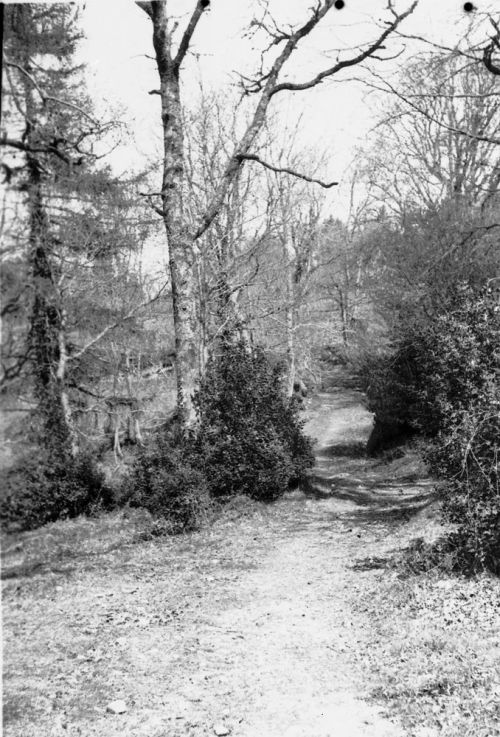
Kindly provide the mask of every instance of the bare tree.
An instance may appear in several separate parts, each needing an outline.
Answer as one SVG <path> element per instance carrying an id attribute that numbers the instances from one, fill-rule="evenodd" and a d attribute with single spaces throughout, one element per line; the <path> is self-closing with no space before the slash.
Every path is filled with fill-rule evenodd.
<path id="1" fill-rule="evenodd" d="M 304 313 L 308 314 L 312 296 L 309 292 L 311 278 L 317 266 L 318 225 L 323 201 L 321 194 L 300 180 L 282 173 L 272 173 L 267 176 L 267 198 L 276 205 L 269 214 L 270 224 L 266 247 L 266 257 L 262 258 L 262 269 L 266 268 L 266 260 L 270 261 L 270 281 L 274 282 L 271 294 L 268 286 L 260 290 L 260 300 L 267 317 L 261 326 L 261 332 L 267 332 L 273 336 L 274 350 L 283 354 L 286 360 L 285 386 L 289 397 L 293 394 L 294 386 L 303 369 L 303 348 L 300 335 L 303 327 Z M 300 156 L 293 157 L 288 166 L 281 166 L 281 172 L 290 167 L 301 169 L 309 156 L 309 166 L 314 159 L 312 152 L 303 152 Z M 253 317 L 256 325 L 261 321 L 258 309 Z M 274 330 L 264 327 L 269 320 L 275 324 Z M 287 159 L 285 152 L 281 150 L 281 155 L 275 156 L 278 160 Z M 312 331 L 306 329 L 310 336 Z"/>
<path id="2" fill-rule="evenodd" d="M 166 0 L 137 3 L 147 14 L 153 23 L 153 42 L 160 81 L 161 115 L 163 130 L 164 163 L 160 210 L 164 221 L 168 242 L 176 342 L 177 396 L 179 416 L 184 423 L 189 423 L 192 413 L 190 393 L 194 382 L 195 348 L 194 282 L 193 269 L 198 239 L 204 234 L 218 216 L 229 190 L 235 182 L 245 161 L 259 159 L 253 148 L 265 122 L 270 103 L 278 95 L 286 91 L 299 92 L 313 88 L 347 68 L 355 66 L 377 54 L 388 38 L 415 9 L 418 0 L 414 0 L 405 11 L 397 13 L 391 0 L 388 4 L 389 18 L 384 29 L 379 29 L 373 40 L 355 53 L 343 52 L 332 65 L 303 81 L 293 81 L 281 78 L 282 73 L 302 41 L 314 31 L 335 6 L 334 0 L 323 0 L 310 9 L 306 18 L 294 28 L 283 29 L 271 22 L 267 12 L 261 20 L 255 19 L 254 24 L 268 36 L 268 55 L 264 49 L 263 58 L 276 53 L 256 77 L 244 84 L 244 90 L 249 95 L 255 95 L 257 100 L 250 122 L 228 159 L 218 185 L 205 211 L 200 215 L 194 228 L 187 219 L 183 194 L 185 172 L 183 119 L 181 101 L 181 68 L 202 15 L 209 5 L 209 0 L 196 0 L 187 24 L 178 38 L 176 33 L 178 24 L 170 17 Z"/>
<path id="3" fill-rule="evenodd" d="M 393 84 L 379 76 L 373 86 L 388 93 L 391 102 L 376 130 L 378 140 L 368 158 L 372 161 L 367 172 L 371 186 L 379 189 L 387 204 L 398 217 L 404 217 L 405 211 L 417 208 L 433 208 L 445 201 L 457 200 L 464 205 L 480 204 L 489 200 L 497 192 L 500 179 L 500 151 L 497 131 L 500 124 L 499 92 L 494 78 L 489 75 L 480 64 L 468 61 L 458 54 L 433 53 L 420 56 L 406 65 L 398 81 Z"/>
<path id="4" fill-rule="evenodd" d="M 207 356 L 221 336 L 233 333 L 242 336 L 245 332 L 246 319 L 239 307 L 241 292 L 251 281 L 258 268 L 256 253 L 266 227 L 262 212 L 269 208 L 269 203 L 262 203 L 265 186 L 265 172 L 254 167 L 244 167 L 240 172 L 222 203 L 218 216 L 197 242 L 197 256 L 194 262 L 196 292 L 193 296 L 197 305 L 199 370 L 202 374 Z M 245 113 L 238 99 L 202 91 L 200 104 L 186 114 L 186 127 L 190 133 L 185 144 L 186 205 L 192 227 L 196 225 L 198 214 L 204 211 L 213 197 L 225 168 L 227 159 L 238 140 L 238 128 L 244 125 Z"/>

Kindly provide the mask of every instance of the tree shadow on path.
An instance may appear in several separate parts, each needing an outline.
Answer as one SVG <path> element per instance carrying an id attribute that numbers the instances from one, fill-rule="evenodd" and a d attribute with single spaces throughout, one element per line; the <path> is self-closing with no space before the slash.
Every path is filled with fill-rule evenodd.
<path id="1" fill-rule="evenodd" d="M 303 489 L 307 499 L 321 501 L 321 531 L 327 532 L 333 525 L 341 527 L 341 531 L 360 539 L 360 546 L 367 540 L 386 540 L 391 531 L 410 522 L 421 514 L 436 501 L 437 495 L 433 481 L 427 476 L 424 465 L 415 451 L 404 448 L 397 453 L 381 458 L 369 458 L 366 453 L 367 434 L 370 430 L 370 415 L 362 407 L 358 393 L 353 392 L 347 397 L 333 395 L 329 397 L 320 396 L 316 399 L 314 420 L 310 424 L 310 429 L 317 439 L 316 462 Z M 358 559 L 354 558 L 349 568 L 359 571 L 389 567 L 399 551 L 384 550 Z"/>

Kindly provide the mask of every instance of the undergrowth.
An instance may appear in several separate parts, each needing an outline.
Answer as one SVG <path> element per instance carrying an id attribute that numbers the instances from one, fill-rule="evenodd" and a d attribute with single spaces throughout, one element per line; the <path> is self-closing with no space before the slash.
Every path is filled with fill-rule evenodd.
<path id="1" fill-rule="evenodd" d="M 75 458 L 64 455 L 60 456 L 45 450 L 41 449 L 24 458 L 4 475 L 4 492 L 0 508 L 2 526 L 9 528 L 15 527 L 28 530 L 59 519 L 72 518 L 84 513 L 91 515 L 103 508 L 110 508 L 113 504 L 113 495 L 106 483 L 103 475 L 97 468 L 92 457 L 86 453 L 81 453 Z"/>
<path id="2" fill-rule="evenodd" d="M 303 435 L 298 405 L 283 394 L 282 366 L 272 366 L 261 349 L 251 348 L 245 343 L 227 339 L 222 342 L 218 353 L 211 358 L 194 400 L 198 422 L 184 434 L 179 427 L 171 427 L 159 432 L 139 454 L 129 485 L 129 500 L 132 505 L 143 506 L 156 516 L 165 519 L 175 532 L 199 528 L 217 505 L 242 494 L 267 503 L 281 497 L 291 484 L 300 482 L 314 462 L 311 441 Z"/>
<path id="3" fill-rule="evenodd" d="M 440 547 L 428 551 L 431 563 L 437 555 L 453 557 L 459 570 L 472 574 L 487 568 L 498 574 L 500 570 L 500 490 L 498 465 L 500 453 L 500 292 L 490 286 L 478 288 L 463 284 L 458 286 L 441 310 L 430 319 L 426 314 L 400 324 L 390 354 L 366 359 L 364 369 L 369 405 L 377 420 L 401 431 L 407 427 L 419 432 L 426 442 L 425 457 L 431 472 L 446 483 L 442 484 L 443 520 L 454 528 Z"/>

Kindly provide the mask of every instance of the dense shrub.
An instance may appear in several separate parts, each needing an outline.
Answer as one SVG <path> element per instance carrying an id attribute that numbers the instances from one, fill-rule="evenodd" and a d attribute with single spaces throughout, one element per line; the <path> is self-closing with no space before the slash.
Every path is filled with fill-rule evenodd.
<path id="1" fill-rule="evenodd" d="M 125 496 L 131 505 L 143 507 L 165 522 L 168 529 L 178 532 L 196 529 L 207 519 L 215 505 L 242 493 L 264 502 L 275 500 L 285 492 L 292 481 L 299 482 L 314 462 L 310 441 L 302 433 L 298 404 L 287 399 L 283 392 L 282 369 L 272 366 L 260 349 L 249 349 L 246 343 L 226 340 L 221 344 L 219 353 L 211 358 L 194 401 L 197 414 L 197 423 L 186 434 L 174 421 L 155 436 L 139 451 Z"/>
<path id="2" fill-rule="evenodd" d="M 297 403 L 286 398 L 283 391 L 283 367 L 271 365 L 261 348 L 248 348 L 246 343 L 227 340 L 222 343 L 218 354 L 210 360 L 195 400 L 199 421 L 197 436 L 197 448 L 203 460 L 204 468 L 211 495 L 220 498 L 227 498 L 242 493 L 263 501 L 271 501 L 281 496 L 292 482 L 299 482 L 314 462 L 311 443 L 303 434 Z"/>
<path id="3" fill-rule="evenodd" d="M 499 476 L 500 436 L 500 304 L 498 291 L 486 289 L 475 293 L 471 290 L 462 290 L 452 310 L 440 319 L 432 337 L 426 344 L 428 360 L 429 380 L 424 399 L 428 414 L 433 407 L 439 421 L 439 431 L 427 454 L 433 472 L 449 480 L 445 490 L 444 512 L 447 519 L 457 526 L 451 540 L 460 552 L 462 566 L 472 571 L 488 568 L 500 573 L 500 491 Z"/>
<path id="4" fill-rule="evenodd" d="M 211 504 L 204 472 L 199 468 L 200 460 L 195 451 L 192 438 L 183 438 L 179 431 L 166 428 L 149 441 L 147 445 L 139 451 L 129 483 L 128 500 L 131 506 L 144 507 L 156 517 L 164 520 L 171 531 L 176 533 L 198 529 L 210 514 Z"/>
<path id="5" fill-rule="evenodd" d="M 413 411 L 417 400 L 415 389 L 415 365 L 407 345 L 402 345 L 392 353 L 365 353 L 357 358 L 357 373 L 367 398 L 367 407 L 374 415 L 374 426 L 367 444 L 367 452 L 371 455 L 384 450 L 407 439 L 416 429 L 416 423 Z"/>
<path id="6" fill-rule="evenodd" d="M 103 474 L 99 471 L 90 455 L 83 453 L 76 458 L 55 455 L 46 451 L 40 450 L 23 460 L 7 472 L 5 479 L 5 486 L 1 506 L 1 519 L 4 526 L 15 526 L 22 529 L 32 529 L 54 520 L 74 517 L 80 514 L 93 514 L 101 508 L 109 507 L 112 502 L 111 492 L 105 483 Z"/>
<path id="7" fill-rule="evenodd" d="M 498 289 L 462 286 L 455 290 L 442 312 L 429 319 L 401 325 L 394 352 L 389 358 L 378 360 L 373 367 L 367 389 L 371 407 L 378 417 L 401 423 L 408 422 L 428 439 L 427 459 L 433 472 L 445 480 L 443 511 L 446 520 L 456 526 L 449 542 L 455 546 L 462 567 L 473 571 L 486 567 L 500 572 L 500 494 L 498 468 L 500 449 L 500 309 Z"/>

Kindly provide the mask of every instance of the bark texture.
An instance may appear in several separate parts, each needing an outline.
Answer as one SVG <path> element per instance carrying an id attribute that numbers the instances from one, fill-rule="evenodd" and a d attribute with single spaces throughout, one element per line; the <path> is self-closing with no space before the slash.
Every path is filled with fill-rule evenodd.
<path id="1" fill-rule="evenodd" d="M 33 293 L 29 337 L 29 350 L 32 356 L 35 395 L 37 400 L 42 445 L 59 455 L 69 453 L 74 457 L 79 451 L 68 394 L 66 378 L 67 356 L 64 310 L 57 287 L 51 251 L 52 236 L 43 193 L 43 177 L 44 167 L 39 155 L 34 152 L 38 143 L 38 134 L 36 126 L 37 114 L 31 84 L 23 76 L 23 92 L 26 114 L 25 142 L 27 149 L 26 159 L 27 171 L 27 203 L 29 222 L 29 260 Z M 26 28 L 29 21 L 29 14 L 26 8 L 19 7 L 17 22 Z M 26 53 L 22 66 L 29 74 L 31 70 L 31 61 Z"/>
<path id="2" fill-rule="evenodd" d="M 160 81 L 161 115 L 163 134 L 163 147 L 162 214 L 168 245 L 173 307 L 176 355 L 177 404 L 179 418 L 184 425 L 190 424 L 193 418 L 192 392 L 194 388 L 197 362 L 196 341 L 196 318 L 194 244 L 187 217 L 184 199 L 184 137 L 179 76 L 180 66 L 189 45 L 189 41 L 197 22 L 203 11 L 202 4 L 198 3 L 175 56 L 173 54 L 173 44 L 166 1 L 140 4 L 153 22 L 153 42 Z"/>

